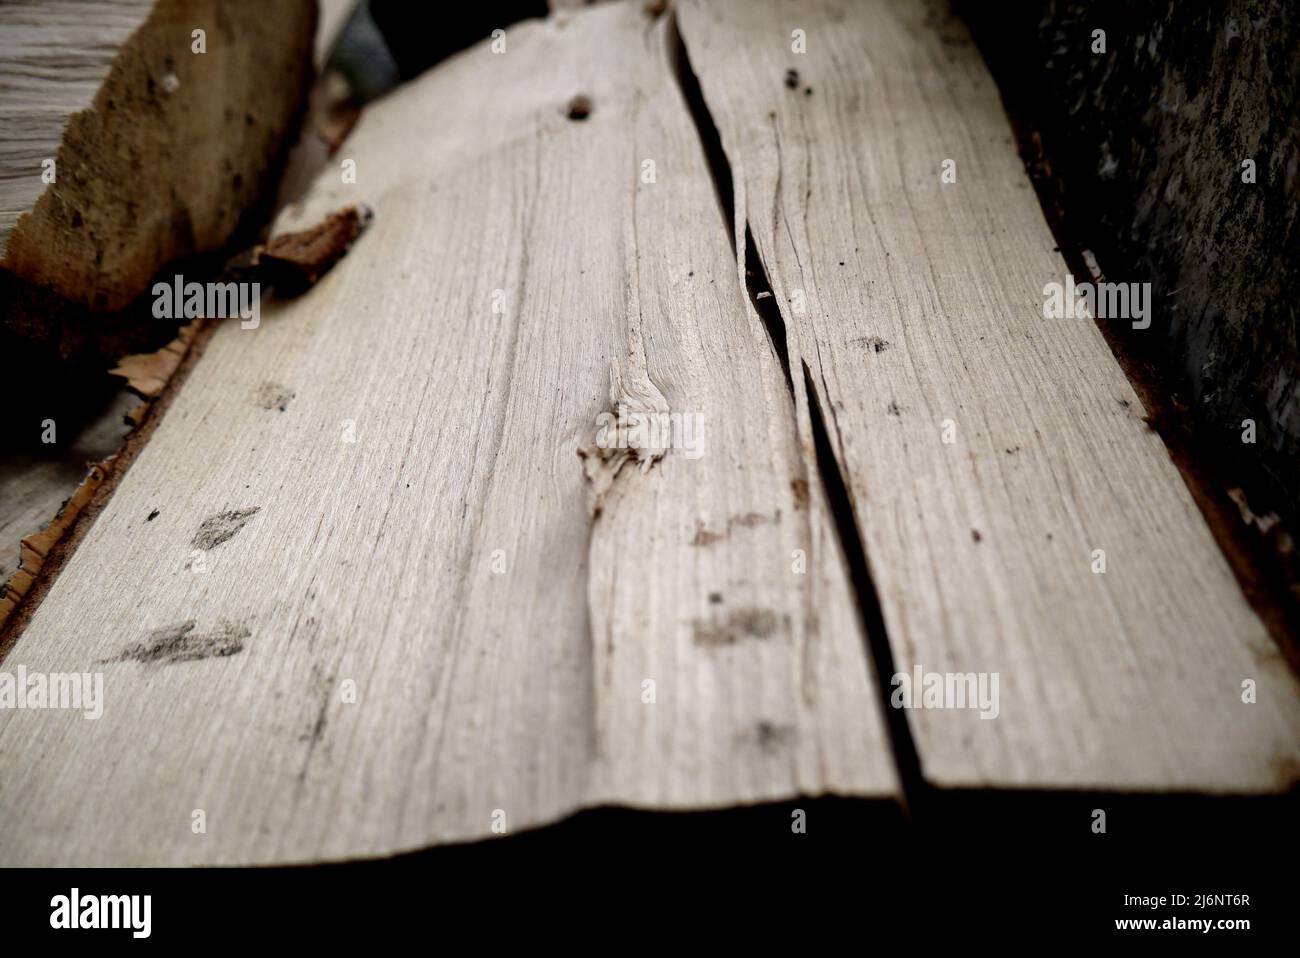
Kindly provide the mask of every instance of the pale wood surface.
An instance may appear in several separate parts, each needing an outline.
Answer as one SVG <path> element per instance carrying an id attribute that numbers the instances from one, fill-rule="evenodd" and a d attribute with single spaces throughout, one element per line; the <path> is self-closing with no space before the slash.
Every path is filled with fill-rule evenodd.
<path id="1" fill-rule="evenodd" d="M 702 808 L 824 792 L 893 797 L 898 789 L 875 683 L 820 486 L 796 440 L 792 403 L 775 356 L 740 287 L 702 152 L 669 68 L 667 19 L 648 19 L 638 2 L 510 29 L 506 55 L 480 44 L 371 108 L 334 160 L 356 160 L 357 184 L 344 184 L 334 164 L 281 226 L 295 229 L 346 203 L 369 203 L 376 221 L 348 255 L 310 294 L 282 310 L 266 310 L 259 330 L 225 324 L 4 664 L 48 671 L 104 669 L 107 707 L 95 723 L 70 713 L 0 713 L 0 809 L 3 862 L 256 862 L 351 857 L 487 835 L 499 808 L 512 832 L 596 803 Z M 703 456 L 673 448 L 643 471 L 631 462 L 611 478 L 593 447 L 598 415 L 610 408 L 613 367 L 627 399 L 705 418 Z M 208 519 L 230 536 L 202 553 L 207 572 L 192 573 L 193 537 Z M 570 121 L 565 106 L 578 93 L 592 99 L 590 118 Z M 638 184 L 642 159 L 656 159 L 657 182 Z M 191 834 L 192 810 L 206 812 L 207 834 Z M 806 552 L 807 574 L 794 571 L 794 550 Z M 643 702 L 644 680 L 655 681 L 655 704 Z M 356 682 L 356 704 L 344 702 L 345 681 Z"/>
<path id="2" fill-rule="evenodd" d="M 850 493 L 899 671 L 1000 672 L 1001 715 L 984 721 L 973 711 L 913 710 L 908 714 L 926 778 L 941 785 L 1243 790 L 1284 789 L 1300 772 L 1300 696 L 1280 654 L 1248 606 L 1158 436 L 1143 423 L 1141 405 L 1092 321 L 1042 319 L 1043 287 L 1066 274 L 1020 161 L 995 87 L 962 25 L 934 5 L 882 1 L 730 2 L 681 4 L 681 30 L 735 176 L 738 218 L 748 219 L 787 327 L 792 367 L 806 366 Z M 1257 681 L 1258 703 L 1243 704 L 1241 682 Z M 957 183 L 941 184 L 941 164 L 956 160 Z M 792 53 L 793 30 L 805 31 L 807 53 Z M 1106 574 L 1090 570 L 1095 549 L 1105 550 Z M 955 425 L 955 443 L 941 442 L 944 419 Z M 796 288 L 808 299 L 803 314 L 791 308 Z M 799 74 L 794 90 L 784 84 L 790 68 Z"/>

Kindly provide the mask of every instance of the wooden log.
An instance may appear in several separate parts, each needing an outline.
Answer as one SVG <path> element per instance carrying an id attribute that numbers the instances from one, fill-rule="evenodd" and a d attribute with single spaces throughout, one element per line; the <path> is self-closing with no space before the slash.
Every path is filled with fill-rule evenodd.
<path id="1" fill-rule="evenodd" d="M 792 402 L 777 358 L 739 283 L 704 158 L 671 69 L 668 23 L 624 2 L 510 29 L 504 55 L 483 43 L 374 105 L 280 230 L 301 230 L 343 206 L 367 203 L 375 221 L 339 265 L 299 301 L 265 312 L 257 330 L 223 324 L 153 436 L 18 641 L 4 667 L 105 672 L 103 718 L 9 710 L 0 715 L 0 808 L 0 845 L 5 863 L 227 863 L 314 860 L 378 854 L 531 827 L 589 805 L 708 807 L 826 793 L 896 797 L 897 779 L 865 640 L 816 468 L 797 439 Z M 703 430 L 668 444 L 598 445 L 600 430 L 620 404 L 640 413 L 665 412 Z"/>
<path id="2" fill-rule="evenodd" d="M 0 4 L 0 282 L 33 284 L 88 310 L 120 310 L 145 291 L 152 276 L 169 260 L 223 246 L 245 214 L 263 198 L 275 160 L 283 151 L 310 84 L 315 5 L 311 0 L 284 0 L 270 9 L 251 0 L 44 0 L 38 1 Z"/>
<path id="3" fill-rule="evenodd" d="M 985 722 L 978 711 L 914 708 L 908 716 L 926 779 L 941 786 L 1133 788 L 1226 791 L 1284 790 L 1300 771 L 1300 695 L 1277 648 L 1249 607 L 1181 479 L 1091 318 L 1044 319 L 1044 288 L 1066 276 L 1016 151 L 995 87 L 960 22 L 907 3 L 736 3 L 684 2 L 680 11 L 682 33 L 734 174 L 738 238 L 748 223 L 780 309 L 799 402 L 819 408 L 846 483 L 899 672 L 1000 674 L 999 718 Z"/>

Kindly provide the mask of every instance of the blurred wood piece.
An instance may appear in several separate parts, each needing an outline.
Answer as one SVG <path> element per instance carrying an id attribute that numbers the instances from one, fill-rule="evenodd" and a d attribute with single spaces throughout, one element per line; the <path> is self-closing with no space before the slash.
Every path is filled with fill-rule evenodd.
<path id="1" fill-rule="evenodd" d="M 170 259 L 223 246 L 243 216 L 265 196 L 268 175 L 286 143 L 311 79 L 315 5 L 314 0 L 278 0 L 274 6 L 240 0 L 13 0 L 0 5 L 0 282 L 22 282 L 48 288 L 76 305 L 96 310 L 119 310 L 145 291 L 155 272 Z"/>

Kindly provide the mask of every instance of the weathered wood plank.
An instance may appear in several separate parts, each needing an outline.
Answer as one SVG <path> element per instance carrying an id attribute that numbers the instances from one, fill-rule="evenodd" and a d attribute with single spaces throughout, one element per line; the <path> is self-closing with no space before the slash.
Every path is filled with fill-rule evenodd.
<path id="1" fill-rule="evenodd" d="M 1159 439 L 1142 421 L 1140 404 L 1090 319 L 1044 320 L 1044 284 L 1064 281 L 1064 269 L 1013 146 L 996 90 L 959 22 L 946 20 L 940 6 L 888 2 L 787 4 L 772 2 L 683 3 L 682 32 L 734 173 L 738 220 L 747 220 L 781 308 L 800 401 L 819 404 L 848 487 L 899 671 L 1000 673 L 1000 716 L 983 722 L 976 711 L 915 710 L 908 716 L 927 779 L 944 786 L 1098 787 L 1248 791 L 1286 788 L 1300 770 L 1300 709 L 1295 682 L 1238 588 Z M 1257 683 L 1257 704 L 1243 704 L 1242 682 Z M 956 183 L 941 183 L 944 161 L 955 160 Z M 1094 574 L 1094 550 L 1105 550 L 1105 574 Z M 793 52 L 794 31 L 804 31 L 807 53 Z"/>
<path id="2" fill-rule="evenodd" d="M 996 7 L 970 3 L 971 24 L 1022 125 L 1039 137 L 1062 216 L 1057 236 L 1093 250 L 1106 273 L 1151 281 L 1156 311 L 1148 330 L 1116 329 L 1135 353 L 1155 360 L 1187 407 L 1186 416 L 1216 459 L 1215 470 L 1234 484 L 1246 484 L 1257 509 L 1270 500 L 1295 529 L 1300 528 L 1300 323 L 1289 292 L 1300 282 L 1300 222 L 1294 157 L 1300 140 L 1294 105 L 1300 96 L 1300 58 L 1283 52 L 1300 48 L 1300 7 L 1271 0 L 1237 0 L 1205 8 L 1169 2 L 1121 5 L 1097 23 L 1096 7 L 1085 0 L 1015 0 Z M 1255 441 L 1242 442 L 1244 419 L 1255 423 Z M 1101 53 L 1093 31 L 1103 27 L 1107 44 Z"/>
<path id="3" fill-rule="evenodd" d="M 819 482 L 804 463 L 780 366 L 740 288 L 703 156 L 670 71 L 667 24 L 627 2 L 510 29 L 504 55 L 480 44 L 370 108 L 334 160 L 356 162 L 355 184 L 331 167 L 280 226 L 294 230 L 345 204 L 368 203 L 376 220 L 349 255 L 302 300 L 266 312 L 256 331 L 225 324 L 4 664 L 45 671 L 104 670 L 104 717 L 11 711 L 0 714 L 0 861 L 17 862 L 263 862 L 371 855 L 489 834 L 500 809 L 511 831 L 596 803 L 695 808 L 827 792 L 892 797 L 897 785 L 874 680 Z M 615 469 L 594 443 L 612 387 L 632 407 L 703 417 L 702 456 L 679 445 Z M 576 94 L 590 98 L 587 120 L 565 116 Z M 205 810 L 206 834 L 191 833 L 193 810 Z M 656 161 L 656 182 L 640 182 L 644 159 Z"/>

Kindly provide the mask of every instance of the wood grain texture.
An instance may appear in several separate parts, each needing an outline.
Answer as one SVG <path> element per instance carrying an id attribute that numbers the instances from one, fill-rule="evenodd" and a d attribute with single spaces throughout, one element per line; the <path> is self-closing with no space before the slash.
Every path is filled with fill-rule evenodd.
<path id="1" fill-rule="evenodd" d="M 266 187 L 266 179 L 289 134 L 310 83 L 315 4 L 312 0 L 284 0 L 271 9 L 252 0 L 8 0 L 0 9 L 0 267 L 19 280 L 52 289 L 69 301 L 96 310 L 119 310 L 144 291 L 154 272 L 171 259 L 222 246 Z M 56 182 L 44 183 L 42 161 L 55 159 Z M 192 30 L 205 30 L 205 52 L 194 52 Z"/>
<path id="2" fill-rule="evenodd" d="M 670 71 L 668 23 L 624 2 L 510 29 L 505 55 L 478 45 L 370 108 L 334 161 L 355 160 L 355 185 L 332 164 L 277 228 L 299 230 L 345 204 L 368 203 L 376 219 L 345 259 L 300 301 L 265 312 L 256 331 L 226 323 L 6 661 L 5 669 L 105 671 L 105 716 L 10 711 L 0 714 L 0 862 L 11 863 L 221 863 L 314 860 L 378 854 L 489 834 L 498 809 L 512 832 L 593 804 L 703 808 L 825 792 L 887 797 L 898 790 L 875 681 L 818 478 L 809 469 L 780 365 L 742 292 L 698 139 Z M 674 447 L 618 468 L 594 445 L 599 416 L 620 398 L 636 406 L 704 417 L 702 456 Z M 579 93 L 593 104 L 587 120 L 569 120 L 566 105 Z M 206 811 L 207 834 L 191 833 L 192 810 Z M 656 182 L 640 182 L 643 159 L 656 160 Z M 795 572 L 794 550 L 805 552 L 807 573 Z"/>
<path id="3" fill-rule="evenodd" d="M 792 367 L 807 367 L 812 397 L 824 412 L 837 462 L 844 474 L 899 670 L 1000 673 L 1001 711 L 994 721 L 970 711 L 912 710 L 908 716 L 926 778 L 942 786 L 1092 787 L 1266 791 L 1288 787 L 1300 768 L 1300 697 L 1276 648 L 1250 610 L 1158 437 L 1143 424 L 1141 406 L 1092 321 L 1042 319 L 1043 287 L 1066 274 L 1015 150 L 995 87 L 960 23 L 949 19 L 941 5 L 823 0 L 801 4 L 734 2 L 681 4 L 682 33 L 734 174 L 738 222 L 748 220 L 786 324 Z M 956 160 L 957 183 L 940 183 L 944 159 Z M 1257 682 L 1258 703 L 1242 703 L 1242 682 Z M 806 54 L 791 52 L 794 30 L 806 32 Z M 1092 572 L 1092 554 L 1105 551 L 1106 574 Z M 945 419 L 954 426 L 954 443 L 942 442 Z"/>

